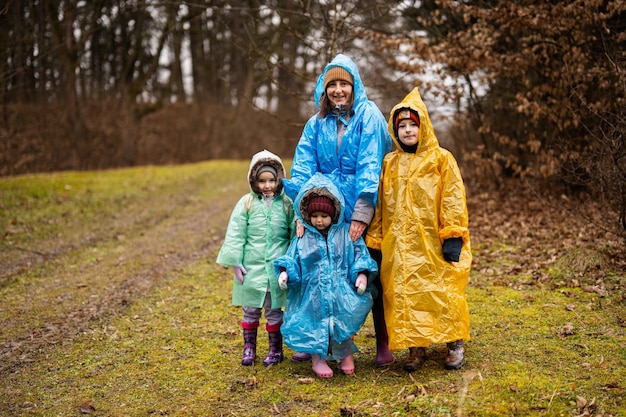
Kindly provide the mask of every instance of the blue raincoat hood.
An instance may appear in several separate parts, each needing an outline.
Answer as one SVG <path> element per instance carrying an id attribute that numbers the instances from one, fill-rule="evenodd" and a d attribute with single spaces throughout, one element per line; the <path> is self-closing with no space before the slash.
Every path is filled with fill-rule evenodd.
<path id="1" fill-rule="evenodd" d="M 353 60 L 345 55 L 339 54 L 328 64 L 318 78 L 314 92 L 314 101 L 319 111 L 320 107 L 320 100 L 325 91 L 324 78 L 329 69 L 335 67 L 341 67 L 353 76 L 353 90 L 354 104 L 353 109 L 362 104 L 368 101 L 367 95 L 357 67 Z"/>
<path id="2" fill-rule="evenodd" d="M 350 117 L 340 143 L 337 134 L 337 117 L 331 113 L 321 118 L 318 112 L 307 121 L 295 151 L 289 179 L 283 181 L 287 195 L 294 200 L 306 182 L 317 172 L 325 174 L 332 180 L 345 200 L 344 215 L 347 221 L 351 221 L 357 200 L 361 200 L 374 207 L 376 203 L 380 172 L 384 155 L 392 149 L 392 141 L 387 130 L 387 120 L 375 104 L 368 99 L 356 64 L 347 56 L 340 54 L 328 64 L 318 78 L 314 92 L 314 100 L 319 110 L 320 100 L 325 91 L 324 78 L 330 68 L 341 67 L 353 76 L 353 104 Z M 368 223 L 371 219 L 355 219 Z"/>

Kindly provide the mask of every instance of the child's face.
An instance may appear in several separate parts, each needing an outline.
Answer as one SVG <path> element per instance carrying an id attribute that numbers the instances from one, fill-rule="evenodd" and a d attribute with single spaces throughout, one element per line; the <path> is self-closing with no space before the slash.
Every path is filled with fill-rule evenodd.
<path id="1" fill-rule="evenodd" d="M 322 212 L 314 212 L 311 216 L 311 223 L 316 229 L 321 231 L 326 229 L 332 224 L 332 219 L 329 214 Z"/>
<path id="2" fill-rule="evenodd" d="M 336 80 L 329 83 L 326 88 L 326 93 L 331 103 L 335 105 L 343 105 L 351 103 L 353 88 L 351 84 L 345 81 L 340 80 Z"/>
<path id="3" fill-rule="evenodd" d="M 261 173 L 257 178 L 256 184 L 258 188 L 264 194 L 262 195 L 270 196 L 274 194 L 277 187 L 277 183 L 276 179 L 272 173 L 267 171 Z"/>
<path id="4" fill-rule="evenodd" d="M 399 122 L 398 127 L 398 139 L 405 145 L 410 146 L 414 145 L 418 143 L 418 138 L 419 126 L 411 119 L 404 119 Z"/>

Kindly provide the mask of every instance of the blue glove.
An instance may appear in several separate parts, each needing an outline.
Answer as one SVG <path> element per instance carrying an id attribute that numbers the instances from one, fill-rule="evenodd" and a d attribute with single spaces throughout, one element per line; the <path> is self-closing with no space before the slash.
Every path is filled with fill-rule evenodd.
<path id="1" fill-rule="evenodd" d="M 457 238 L 449 238 L 444 241 L 442 247 L 443 257 L 445 261 L 452 262 L 458 262 L 460 258 L 460 255 L 462 247 L 463 241 L 462 236 Z"/>

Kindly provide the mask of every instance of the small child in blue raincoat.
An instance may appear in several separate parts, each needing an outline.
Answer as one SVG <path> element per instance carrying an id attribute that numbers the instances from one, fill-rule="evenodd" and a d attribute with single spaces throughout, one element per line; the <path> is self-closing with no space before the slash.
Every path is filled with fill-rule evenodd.
<path id="1" fill-rule="evenodd" d="M 304 236 L 293 240 L 286 254 L 273 262 L 280 287 L 288 290 L 282 333 L 286 344 L 296 352 L 312 354 L 312 371 L 321 378 L 333 377 L 333 371 L 328 364 L 327 360 L 340 360 L 340 371 L 346 374 L 354 373 L 353 353 L 358 351 L 352 339 L 362 326 L 373 304 L 372 292 L 375 286 L 370 285 L 378 270 L 376 262 L 372 259 L 362 238 L 352 241 L 349 234 L 350 225 L 344 219 L 344 203 L 342 195 L 328 177 L 318 172 L 303 186 L 294 203 L 295 215 L 305 227 Z"/>
<path id="2" fill-rule="evenodd" d="M 241 325 L 243 329 L 244 347 L 241 363 L 246 366 L 253 365 L 256 357 L 257 331 L 263 308 L 265 309 L 266 327 L 269 338 L 269 352 L 262 364 L 268 366 L 279 363 L 283 360 L 283 343 L 280 329 L 283 321 L 283 309 L 287 293 L 279 287 L 274 274 L 273 260 L 284 254 L 295 234 L 294 214 L 291 200 L 283 192 L 282 180 L 286 173 L 280 157 L 266 150 L 253 155 L 247 176 L 251 191 L 239 200 L 231 214 L 224 241 L 216 261 L 220 265 L 233 268 L 234 276 L 232 299 L 232 305 L 243 307 L 243 318 Z"/>

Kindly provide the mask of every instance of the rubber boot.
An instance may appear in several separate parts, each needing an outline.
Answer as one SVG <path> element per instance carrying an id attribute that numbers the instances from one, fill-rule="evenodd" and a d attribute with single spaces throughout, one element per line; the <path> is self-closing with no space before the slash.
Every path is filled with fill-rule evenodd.
<path id="1" fill-rule="evenodd" d="M 379 367 L 385 366 L 391 364 L 394 360 L 393 354 L 388 347 L 388 335 L 383 310 L 372 310 L 373 321 L 376 337 L 376 356 L 375 365 Z"/>
<path id="2" fill-rule="evenodd" d="M 244 345 L 243 353 L 242 357 L 241 364 L 245 366 L 249 366 L 254 365 L 256 355 L 257 337 L 257 333 L 259 322 L 255 322 L 251 323 L 242 321 L 241 325 L 243 329 Z"/>
<path id="3" fill-rule="evenodd" d="M 282 335 L 280 331 L 281 323 L 273 325 L 266 324 L 266 329 L 268 333 L 269 341 L 269 352 L 263 362 L 263 366 L 268 366 L 272 365 L 277 364 L 283 361 L 283 340 Z"/>

